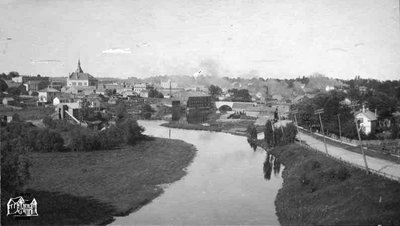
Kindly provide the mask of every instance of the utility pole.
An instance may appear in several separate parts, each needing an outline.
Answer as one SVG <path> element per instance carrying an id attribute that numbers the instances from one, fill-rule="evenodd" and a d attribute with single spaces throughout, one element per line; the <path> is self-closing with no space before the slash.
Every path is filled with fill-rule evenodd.
<path id="1" fill-rule="evenodd" d="M 337 116 L 338 117 L 339 129 L 340 144 L 341 143 L 342 143 L 341 129 L 340 114 L 339 112 Z"/>
<path id="2" fill-rule="evenodd" d="M 355 121 L 359 142 L 359 146 L 362 153 L 365 166 L 367 173 L 368 174 L 369 174 L 369 170 L 366 158 L 362 144 L 362 142 L 360 134 L 360 129 L 362 129 L 358 127 L 358 123 L 356 118 Z"/>
<path id="3" fill-rule="evenodd" d="M 297 131 L 299 138 L 299 142 L 301 145 L 301 139 L 299 130 L 298 125 L 296 114 L 298 113 L 298 110 L 294 110 L 293 112 L 292 110 L 292 114 L 294 115 L 296 125 Z"/>
<path id="4" fill-rule="evenodd" d="M 360 130 L 357 119 L 356 118 L 353 120 L 355 120 L 356 128 L 358 136 L 359 142 L 359 146 L 362 153 L 365 166 L 367 173 L 368 175 L 369 171 L 369 170 L 365 154 L 362 144 L 362 138 L 361 140 Z M 356 107 L 360 105 L 355 103 L 349 106 L 352 107 L 353 110 L 352 113 L 355 114 L 355 110 Z M 357 116 L 355 115 L 354 115 L 354 117 Z"/>
<path id="5" fill-rule="evenodd" d="M 322 121 L 321 116 L 322 113 L 324 113 L 324 109 L 317 109 L 314 113 L 314 114 L 318 114 L 321 126 L 321 128 L 324 140 L 324 144 L 327 155 L 328 153 L 328 151 L 326 141 L 324 130 Z"/>

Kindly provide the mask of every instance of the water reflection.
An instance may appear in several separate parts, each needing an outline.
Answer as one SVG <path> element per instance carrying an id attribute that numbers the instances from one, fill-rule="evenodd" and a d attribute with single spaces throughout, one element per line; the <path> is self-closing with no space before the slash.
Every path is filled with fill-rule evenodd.
<path id="1" fill-rule="evenodd" d="M 247 141 L 253 150 L 256 151 L 257 147 L 257 146 L 256 142 L 252 139 L 248 138 Z"/>
<path id="2" fill-rule="evenodd" d="M 195 124 L 203 123 L 207 121 L 208 117 L 209 116 L 211 112 L 208 110 L 189 110 L 186 114 L 186 118 L 188 123 Z"/>
<path id="3" fill-rule="evenodd" d="M 268 153 L 267 154 L 263 168 L 264 173 L 264 177 L 266 180 L 270 180 L 271 178 L 272 171 L 273 171 L 275 176 L 278 176 L 280 172 L 281 166 L 279 159 Z"/>

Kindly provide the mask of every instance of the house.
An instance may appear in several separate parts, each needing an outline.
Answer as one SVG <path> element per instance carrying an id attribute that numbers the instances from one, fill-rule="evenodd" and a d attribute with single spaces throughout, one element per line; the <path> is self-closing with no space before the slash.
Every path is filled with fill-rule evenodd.
<path id="1" fill-rule="evenodd" d="M 361 110 L 361 111 L 356 112 L 355 115 L 356 120 L 359 124 L 361 130 L 367 135 L 375 131 L 377 120 L 377 115 L 373 112 L 370 111 L 364 107 L 364 104 Z"/>
<path id="2" fill-rule="evenodd" d="M 39 90 L 38 95 L 38 101 L 42 103 L 46 103 L 53 102 L 53 99 L 61 92 L 53 88 L 44 88 L 46 89 Z"/>
<path id="3" fill-rule="evenodd" d="M 138 95 L 141 91 L 148 90 L 154 88 L 153 86 L 147 83 L 136 83 L 133 85 L 133 89 Z"/>
<path id="4" fill-rule="evenodd" d="M 38 91 L 46 88 L 47 86 L 48 88 L 49 83 L 48 81 L 36 80 L 30 80 L 23 84 L 28 92 L 38 92 Z"/>
<path id="5" fill-rule="evenodd" d="M 163 89 L 176 89 L 178 88 L 178 84 L 175 82 L 171 82 L 171 80 L 167 80 L 169 81 L 163 82 L 160 83 L 160 87 Z"/>
<path id="6" fill-rule="evenodd" d="M 72 87 L 78 86 L 79 87 L 97 87 L 98 85 L 98 80 L 88 73 L 84 73 L 82 69 L 80 64 L 80 60 L 78 60 L 78 66 L 75 72 L 71 73 L 68 78 L 67 81 L 67 86 Z"/>
<path id="7" fill-rule="evenodd" d="M 2 101 L 3 105 L 15 105 L 15 99 L 11 97 L 4 97 Z"/>
<path id="8" fill-rule="evenodd" d="M 91 108 L 95 110 L 100 110 L 101 104 L 101 100 L 98 98 L 88 98 L 87 100 L 89 104 L 89 108 Z"/>
<path id="9" fill-rule="evenodd" d="M 68 117 L 68 115 L 71 115 L 75 117 L 76 118 L 80 118 L 80 111 L 82 107 L 81 104 L 82 102 L 80 101 L 76 101 L 78 102 L 68 103 L 60 103 L 60 104 L 56 106 L 55 110 L 58 114 L 59 119 L 69 118 Z"/>
<path id="10" fill-rule="evenodd" d="M 66 86 L 61 89 L 61 92 L 66 93 L 76 94 L 80 94 L 84 96 L 86 95 L 90 95 L 96 93 L 96 87 L 92 86 Z"/>

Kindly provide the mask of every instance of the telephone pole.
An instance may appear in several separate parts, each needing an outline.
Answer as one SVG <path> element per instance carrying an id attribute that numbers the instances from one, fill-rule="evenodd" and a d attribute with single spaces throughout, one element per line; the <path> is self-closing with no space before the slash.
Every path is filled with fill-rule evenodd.
<path id="1" fill-rule="evenodd" d="M 321 128 L 323 136 L 325 149 L 327 154 L 328 154 L 328 151 L 326 141 L 324 130 L 322 121 L 321 117 L 321 113 L 322 114 L 324 113 L 324 109 L 317 109 L 314 113 L 314 114 L 318 114 L 321 126 Z"/>
<path id="2" fill-rule="evenodd" d="M 293 112 L 292 110 L 292 114 L 294 115 L 296 125 L 297 131 L 299 138 L 299 142 L 301 145 L 301 139 L 299 130 L 298 125 L 296 114 L 298 113 L 298 110 L 294 110 Z"/>
<path id="3" fill-rule="evenodd" d="M 358 122 L 356 116 L 356 115 L 353 116 L 355 117 L 354 119 L 355 125 L 356 123 L 356 128 L 359 141 L 359 146 L 362 153 L 365 166 L 367 173 L 368 174 L 369 174 L 369 170 L 366 157 L 365 154 L 362 144 L 362 141 L 360 133 L 361 128 L 359 128 Z M 353 104 L 349 107 L 352 107 L 353 111 L 353 113 L 355 113 L 354 109 L 358 106 L 360 105 L 358 104 Z"/>
<path id="4" fill-rule="evenodd" d="M 338 117 L 339 129 L 340 144 L 341 143 L 342 143 L 341 129 L 340 114 L 339 112 L 337 116 Z"/>

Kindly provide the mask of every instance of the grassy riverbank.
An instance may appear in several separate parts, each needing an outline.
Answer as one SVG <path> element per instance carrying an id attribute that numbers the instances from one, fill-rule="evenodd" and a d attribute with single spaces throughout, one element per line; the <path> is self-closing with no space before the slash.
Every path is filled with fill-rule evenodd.
<path id="1" fill-rule="evenodd" d="M 236 120 L 238 121 L 226 122 L 215 121 L 211 122 L 206 122 L 210 125 L 195 124 L 191 124 L 184 121 L 172 121 L 165 123 L 161 125 L 167 127 L 171 128 L 175 128 L 191 130 L 201 130 L 219 132 L 223 132 L 241 136 L 247 136 L 247 127 L 250 125 L 254 124 L 255 120 Z M 258 131 L 261 132 L 263 128 L 259 127 L 261 128 L 257 128 Z"/>
<path id="2" fill-rule="evenodd" d="M 278 158 L 285 166 L 283 174 L 284 181 L 282 189 L 278 193 L 276 200 L 276 207 L 279 220 L 282 225 L 331 225 L 335 224 L 342 225 L 400 225 L 400 184 L 374 175 L 366 175 L 365 171 L 346 166 L 335 160 L 316 152 L 310 151 L 296 144 L 293 144 L 275 148 L 269 151 Z"/>
<path id="3" fill-rule="evenodd" d="M 121 149 L 91 152 L 43 153 L 30 153 L 32 165 L 31 170 L 32 178 L 28 186 L 29 191 L 38 203 L 38 216 L 24 223 L 39 225 L 59 224 L 63 225 L 102 224 L 112 221 L 112 216 L 121 216 L 129 214 L 149 202 L 162 193 L 162 189 L 159 185 L 171 183 L 186 175 L 184 169 L 188 166 L 194 157 L 196 151 L 193 145 L 177 140 L 157 138 L 151 141 L 142 141 L 133 147 L 127 146 Z M 2 223 L 11 224 L 19 222 L 6 217 L 2 214 Z"/>

